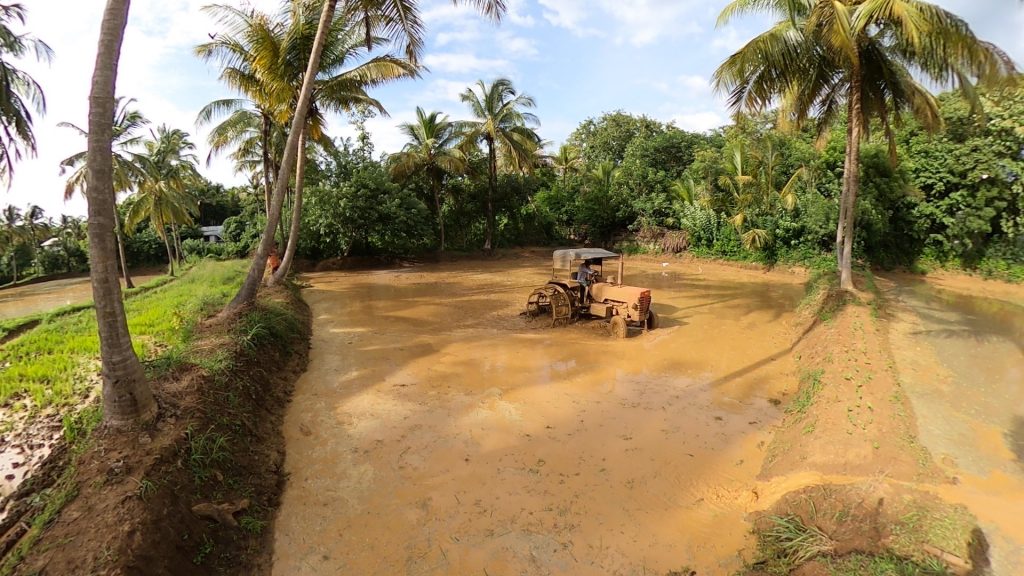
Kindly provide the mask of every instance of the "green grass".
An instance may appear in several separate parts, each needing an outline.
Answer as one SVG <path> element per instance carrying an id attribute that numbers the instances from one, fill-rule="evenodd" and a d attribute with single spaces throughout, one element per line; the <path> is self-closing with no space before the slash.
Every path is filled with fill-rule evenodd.
<path id="1" fill-rule="evenodd" d="M 53 405 L 76 404 L 99 380 L 99 344 L 95 315 L 90 309 L 60 315 L 49 314 L 32 330 L 0 347 L 0 364 L 7 367 L 0 372 L 0 405 L 28 397 L 33 409 Z M 154 376 L 184 361 L 184 352 L 198 322 L 224 305 L 233 295 L 243 279 L 246 261 L 217 262 L 205 260 L 173 282 L 157 278 L 155 286 L 142 286 L 125 304 L 129 327 L 137 353 L 145 362 Z"/>
<path id="2" fill-rule="evenodd" d="M 29 315 L 0 321 L 0 340 L 12 332 L 28 325 L 49 321 L 84 310 L 93 309 L 93 302 L 87 302 L 68 305 L 44 312 Z M 177 277 L 167 276 L 161 276 L 134 288 L 123 291 L 124 298 L 129 299 L 160 287 L 177 279 Z"/>
<path id="3" fill-rule="evenodd" d="M 758 544 L 759 552 L 763 560 L 759 564 L 769 575 L 786 575 L 802 564 L 819 556 L 832 554 L 835 544 L 829 537 L 815 527 L 806 525 L 798 516 L 774 516 L 769 519 L 770 525 L 758 535 L 759 540 Z"/>
<path id="4" fill-rule="evenodd" d="M 215 431 L 211 428 L 201 433 L 191 426 L 185 431 L 188 444 L 188 463 L 197 484 L 203 483 L 213 475 L 214 466 L 223 465 L 229 458 L 229 444 L 230 438 L 226 435 Z"/>
<path id="5" fill-rule="evenodd" d="M 804 415 L 813 404 L 817 395 L 824 386 L 822 379 L 824 372 L 823 368 L 814 370 L 807 370 L 802 373 L 800 387 L 795 398 L 790 405 L 786 408 L 787 413 L 793 414 Z"/>
<path id="6" fill-rule="evenodd" d="M 852 554 L 839 558 L 825 558 L 821 560 L 833 576 L 945 576 L 949 574 L 942 562 L 936 559 L 932 559 L 919 562 L 889 554 L 883 555 Z"/>

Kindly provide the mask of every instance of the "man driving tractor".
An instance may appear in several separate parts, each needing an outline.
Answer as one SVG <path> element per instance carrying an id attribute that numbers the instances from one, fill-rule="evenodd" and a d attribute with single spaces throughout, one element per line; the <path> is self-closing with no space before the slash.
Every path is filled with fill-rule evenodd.
<path id="1" fill-rule="evenodd" d="M 589 266 L 594 262 L 590 259 L 581 262 L 577 274 L 577 280 L 583 288 L 582 300 L 583 304 L 589 302 L 589 288 L 592 283 L 594 276 L 598 273 Z"/>

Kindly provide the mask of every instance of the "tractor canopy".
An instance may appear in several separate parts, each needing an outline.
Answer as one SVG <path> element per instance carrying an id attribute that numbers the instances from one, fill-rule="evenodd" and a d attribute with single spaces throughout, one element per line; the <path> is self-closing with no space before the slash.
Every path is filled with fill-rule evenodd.
<path id="1" fill-rule="evenodd" d="M 619 258 L 618 254 L 603 249 L 591 248 L 578 248 L 574 249 L 567 249 L 555 250 L 553 253 L 553 269 L 571 269 L 574 261 L 578 261 L 594 259 Z"/>

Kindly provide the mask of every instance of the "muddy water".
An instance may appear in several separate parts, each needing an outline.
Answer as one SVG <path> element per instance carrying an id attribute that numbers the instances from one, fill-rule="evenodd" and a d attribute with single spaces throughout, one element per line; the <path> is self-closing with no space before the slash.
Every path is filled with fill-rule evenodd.
<path id="1" fill-rule="evenodd" d="M 0 320 L 14 318 L 44 312 L 64 306 L 92 301 L 92 293 L 90 281 L 87 277 L 57 280 L 0 290 Z M 140 285 L 159 276 L 159 273 L 132 277 L 135 284 Z"/>
<path id="2" fill-rule="evenodd" d="M 663 328 L 622 341 L 609 338 L 602 323 L 551 329 L 518 316 L 531 289 L 551 273 L 544 263 L 526 259 L 482 264 L 447 264 L 384 272 L 313 274 L 304 295 L 315 314 L 310 370 L 300 379 L 284 425 L 289 479 L 275 528 L 274 574 L 658 574 L 688 566 L 707 574 L 727 573 L 739 565 L 738 551 L 749 543 L 744 515 L 758 497 L 754 489 L 770 427 L 782 418 L 773 402 L 794 390 L 788 321 L 803 292 L 800 277 L 704 267 L 629 265 L 627 281 L 652 288 Z"/>
<path id="3" fill-rule="evenodd" d="M 949 500 L 964 503 L 978 516 L 992 546 L 993 561 L 996 574 L 1017 574 L 1024 570 L 1024 385 L 1024 307 L 1013 298 L 995 299 L 931 285 L 914 278 L 893 277 L 890 291 L 896 302 L 890 334 L 897 370 L 915 410 L 922 443 L 931 451 L 937 461 L 959 484 L 938 489 Z"/>

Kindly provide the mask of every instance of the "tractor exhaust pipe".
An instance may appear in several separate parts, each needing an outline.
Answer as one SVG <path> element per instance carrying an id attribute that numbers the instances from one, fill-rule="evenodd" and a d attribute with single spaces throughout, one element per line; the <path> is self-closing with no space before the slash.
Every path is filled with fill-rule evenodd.
<path id="1" fill-rule="evenodd" d="M 624 271 L 624 257 L 620 255 L 618 263 L 617 279 L 620 286 L 624 284 L 624 277 L 623 279 Z"/>

